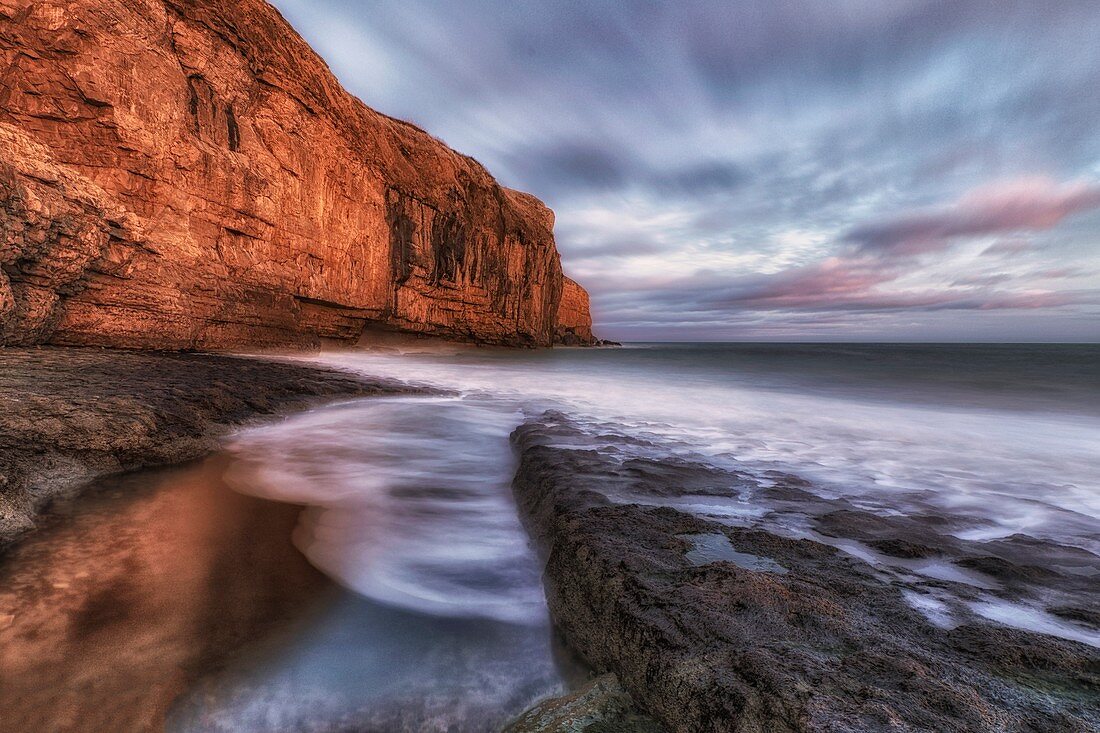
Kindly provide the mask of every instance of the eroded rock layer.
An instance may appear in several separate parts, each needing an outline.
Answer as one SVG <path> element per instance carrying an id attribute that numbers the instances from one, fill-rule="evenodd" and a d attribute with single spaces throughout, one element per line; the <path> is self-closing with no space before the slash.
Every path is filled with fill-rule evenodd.
<path id="1" fill-rule="evenodd" d="M 499 186 L 484 168 L 414 126 L 376 113 L 343 90 L 322 61 L 264 0 L 0 0 L 0 343 L 49 343 L 171 348 L 222 348 L 243 345 L 315 344 L 322 339 L 355 340 L 368 323 L 424 334 L 510 345 L 549 345 L 562 330 L 556 318 L 565 284 L 553 238 L 553 214 L 534 197 Z M 564 329 L 591 341 L 590 322 L 578 305 L 582 289 L 570 284 Z"/>

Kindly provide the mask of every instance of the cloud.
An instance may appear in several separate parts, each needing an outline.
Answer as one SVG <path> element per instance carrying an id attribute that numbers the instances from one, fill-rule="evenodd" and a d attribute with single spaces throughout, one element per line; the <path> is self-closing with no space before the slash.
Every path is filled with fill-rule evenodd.
<path id="1" fill-rule="evenodd" d="M 1015 277 L 1008 273 L 996 273 L 994 274 L 980 274 L 966 275 L 957 278 L 951 282 L 952 285 L 968 287 L 996 285 L 1012 281 Z"/>
<path id="2" fill-rule="evenodd" d="M 659 242 L 649 239 L 643 233 L 636 236 L 603 238 L 598 242 L 574 249 L 570 249 L 569 262 L 576 262 L 581 260 L 628 257 L 633 256 L 658 254 L 664 249 Z"/>
<path id="3" fill-rule="evenodd" d="M 959 238 L 1014 232 L 1045 230 L 1053 228 L 1069 216 L 1100 207 L 1100 186 L 1084 182 L 1059 184 L 1048 178 L 1032 177 L 981 187 L 966 194 L 950 207 L 905 215 L 857 227 L 848 232 L 845 239 L 866 251 L 886 252 L 897 255 L 911 255 L 942 251 Z"/>
<path id="4" fill-rule="evenodd" d="M 592 142 L 572 141 L 552 146 L 527 156 L 528 163 L 538 169 L 538 175 L 545 180 L 564 182 L 576 188 L 604 189 L 621 187 L 630 177 L 630 162 L 612 150 Z"/>
<path id="5" fill-rule="evenodd" d="M 1087 276 L 1093 274 L 1093 272 L 1082 268 L 1072 267 L 1056 267 L 1032 272 L 1030 275 L 1038 279 L 1051 279 L 1055 280 L 1066 279 L 1074 279 Z"/>
<path id="6" fill-rule="evenodd" d="M 1000 275 L 962 279 L 948 286 L 912 288 L 883 288 L 908 275 L 896 263 L 873 257 L 832 257 L 821 262 L 768 275 L 749 276 L 725 280 L 708 271 L 692 278 L 646 284 L 650 305 L 658 309 L 670 309 L 674 313 L 717 313 L 774 312 L 823 314 L 905 312 L 915 313 L 945 311 L 1035 310 L 1100 304 L 1100 291 L 1061 292 L 1035 288 L 1019 291 L 994 287 L 1011 282 L 1011 277 Z M 629 297 L 619 300 L 624 307 L 631 302 Z"/>
<path id="7" fill-rule="evenodd" d="M 551 191 L 564 198 L 572 198 L 597 192 L 635 190 L 653 196 L 671 196 L 687 198 L 732 192 L 747 184 L 752 175 L 736 162 L 718 157 L 705 157 L 673 163 L 647 161 L 639 151 L 604 140 L 581 138 L 571 138 L 557 142 L 524 147 L 509 155 L 508 168 L 544 192 Z"/>
<path id="8" fill-rule="evenodd" d="M 693 196 L 734 191 L 749 183 L 752 175 L 736 164 L 726 161 L 712 160 L 681 167 L 675 167 L 665 171 L 653 171 L 646 176 L 646 181 L 656 190 L 660 192 L 683 194 Z"/>
<path id="9" fill-rule="evenodd" d="M 848 259 L 833 257 L 814 265 L 797 268 L 769 276 L 754 278 L 736 285 L 733 289 L 712 300 L 715 305 L 728 306 L 800 309 L 806 307 L 822 308 L 831 304 L 845 303 L 862 296 L 878 286 L 896 280 L 898 273 L 877 261 L 868 259 Z"/>
<path id="10" fill-rule="evenodd" d="M 758 336 L 939 334 L 1100 338 L 1100 312 L 1086 294 L 1100 292 L 1100 223 L 1094 215 L 1100 183 L 1100 43 L 1100 5 L 1094 1 L 968 0 L 702 0 L 682 4 L 643 0 L 592 0 L 585 2 L 475 0 L 273 0 L 355 94 L 380 111 L 413 121 L 487 166 L 504 184 L 536 194 L 555 210 L 563 265 L 582 278 L 607 337 Z M 1040 274 L 1061 269 L 1081 271 L 1070 279 Z"/>
<path id="11" fill-rule="evenodd" d="M 1034 244 L 1031 240 L 1019 237 L 1012 237 L 992 244 L 980 253 L 984 256 L 1011 256 L 1020 254 L 1034 249 Z"/>

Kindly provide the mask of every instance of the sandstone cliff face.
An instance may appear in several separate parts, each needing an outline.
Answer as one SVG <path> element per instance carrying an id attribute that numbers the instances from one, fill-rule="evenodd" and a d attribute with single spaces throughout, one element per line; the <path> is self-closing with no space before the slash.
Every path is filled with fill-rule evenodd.
<path id="1" fill-rule="evenodd" d="M 376 113 L 343 90 L 324 64 L 272 7 L 260 0 L 0 0 L 0 343 L 56 343 L 158 348 L 218 348 L 318 343 L 321 339 L 356 340 L 367 325 L 487 343 L 548 346 L 556 337 L 591 343 L 586 293 L 563 277 L 553 238 L 553 213 L 530 195 L 501 188 L 484 168 L 411 125 Z"/>
<path id="2" fill-rule="evenodd" d="M 562 293 L 557 314 L 554 337 L 556 342 L 565 345 L 590 345 L 596 342 L 592 330 L 589 297 L 587 292 L 576 282 L 567 277 L 563 279 Z"/>

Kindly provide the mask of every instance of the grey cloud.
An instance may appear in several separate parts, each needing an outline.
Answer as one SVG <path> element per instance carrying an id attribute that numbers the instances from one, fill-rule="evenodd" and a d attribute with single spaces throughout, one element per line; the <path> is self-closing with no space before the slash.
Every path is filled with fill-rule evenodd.
<path id="1" fill-rule="evenodd" d="M 511 3 L 500 0 L 273 0 L 357 95 L 386 113 L 410 119 L 484 164 L 507 185 L 530 191 L 555 208 L 565 269 L 582 275 L 610 336 L 736 335 L 733 330 L 787 336 L 825 331 L 888 335 L 890 325 L 923 333 L 1011 334 L 1011 322 L 1035 333 L 1100 337 L 1086 293 L 1100 291 L 1100 210 L 1095 191 L 1100 182 L 1100 43 L 1100 5 L 1093 0 L 892 0 L 704 0 L 680 4 L 649 0 Z M 980 266 L 963 257 L 966 241 L 997 238 Z M 1005 181 L 1031 181 L 1015 199 L 988 186 Z M 1074 278 L 1049 278 L 1038 273 L 1058 269 L 1079 270 Z M 712 272 L 684 278 L 691 265 Z M 644 269 L 666 254 L 669 266 Z M 813 235 L 806 245 L 790 232 Z M 1025 256 L 1030 268 L 1009 266 Z"/>
<path id="2" fill-rule="evenodd" d="M 708 161 L 682 168 L 676 168 L 666 171 L 653 171 L 647 177 L 655 190 L 690 195 L 700 195 L 733 191 L 750 182 L 751 175 L 742 167 L 732 163 L 717 161 Z"/>
<path id="3" fill-rule="evenodd" d="M 994 256 L 1017 255 L 1034 249 L 1034 244 L 1031 240 L 1016 238 L 1010 238 L 1005 240 L 994 243 L 983 250 L 981 254 L 987 256 Z"/>
<path id="4" fill-rule="evenodd" d="M 996 285 L 1012 281 L 1015 277 L 1007 273 L 997 273 L 993 274 L 985 274 L 969 275 L 952 280 L 952 285 L 969 287 L 976 286 L 985 286 Z"/>
<path id="5" fill-rule="evenodd" d="M 571 139 L 552 144 L 525 148 L 509 155 L 509 169 L 520 175 L 537 189 L 564 197 L 580 196 L 596 191 L 636 189 L 653 195 L 689 197 L 732 192 L 747 184 L 751 175 L 741 166 L 729 160 L 708 159 L 671 165 L 658 165 L 645 161 L 639 153 L 606 141 L 591 139 Z"/>
<path id="6" fill-rule="evenodd" d="M 844 238 L 864 249 L 908 255 L 939 251 L 948 247 L 954 239 L 1009 232 L 1045 230 L 1056 226 L 1069 216 L 1100 207 L 1100 186 L 1084 184 L 1058 185 L 1047 179 L 1040 178 L 1017 181 L 972 192 L 951 207 L 919 213 L 908 214 L 853 228 Z"/>
<path id="7" fill-rule="evenodd" d="M 580 248 L 579 251 L 571 252 L 571 260 L 575 261 L 580 260 L 634 256 L 641 254 L 655 254 L 662 251 L 661 245 L 657 242 L 641 237 L 626 237 L 605 239 L 593 245 Z"/>
<path id="8" fill-rule="evenodd" d="M 629 178 L 630 163 L 613 152 L 593 143 L 568 143 L 559 145 L 529 157 L 529 163 L 537 169 L 536 176 L 570 185 L 582 189 L 587 188 L 604 189 L 621 187 Z"/>
<path id="9" fill-rule="evenodd" d="M 881 288 L 897 280 L 903 273 L 892 265 L 870 258 L 832 258 L 827 261 L 774 274 L 722 280 L 708 274 L 649 288 L 650 306 L 656 308 L 670 308 L 673 313 L 696 313 L 770 311 L 825 313 L 880 312 L 903 311 L 916 313 L 938 311 L 1036 310 L 1100 304 L 1100 292 L 1083 290 L 1061 292 L 1043 291 L 1020 292 L 992 287 L 1010 281 L 996 276 L 956 284 L 962 287 L 931 287 L 918 290 L 890 290 Z"/>

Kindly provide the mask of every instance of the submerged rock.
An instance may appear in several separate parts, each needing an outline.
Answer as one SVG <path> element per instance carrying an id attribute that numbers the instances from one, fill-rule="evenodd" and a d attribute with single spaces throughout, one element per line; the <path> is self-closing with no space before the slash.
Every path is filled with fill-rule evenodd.
<path id="1" fill-rule="evenodd" d="M 925 591 L 823 542 L 785 536 L 760 526 L 732 526 L 666 506 L 645 506 L 647 486 L 656 505 L 670 495 L 669 472 L 639 471 L 615 449 L 577 449 L 576 428 L 560 415 L 552 414 L 519 427 L 512 436 L 521 458 L 513 487 L 521 513 L 546 556 L 545 585 L 550 612 L 564 639 L 598 671 L 614 672 L 638 705 L 674 731 L 786 732 L 929 731 L 972 733 L 1015 731 L 1083 733 L 1100 729 L 1100 651 L 1085 644 L 998 625 L 973 614 L 958 614 L 947 629 L 936 625 L 905 596 Z M 852 514 L 858 532 L 877 541 L 889 538 L 888 526 Z M 715 467 L 698 463 L 696 484 L 715 485 Z M 730 472 L 726 480 L 732 497 L 744 483 L 744 476 Z M 674 474 L 690 474 L 690 462 L 677 458 Z M 829 526 L 843 533 L 842 515 L 832 515 Z M 923 555 L 926 551 L 898 545 L 898 554 Z M 572 448 L 554 445 L 561 435 Z M 827 501 L 813 496 L 816 511 Z"/>

